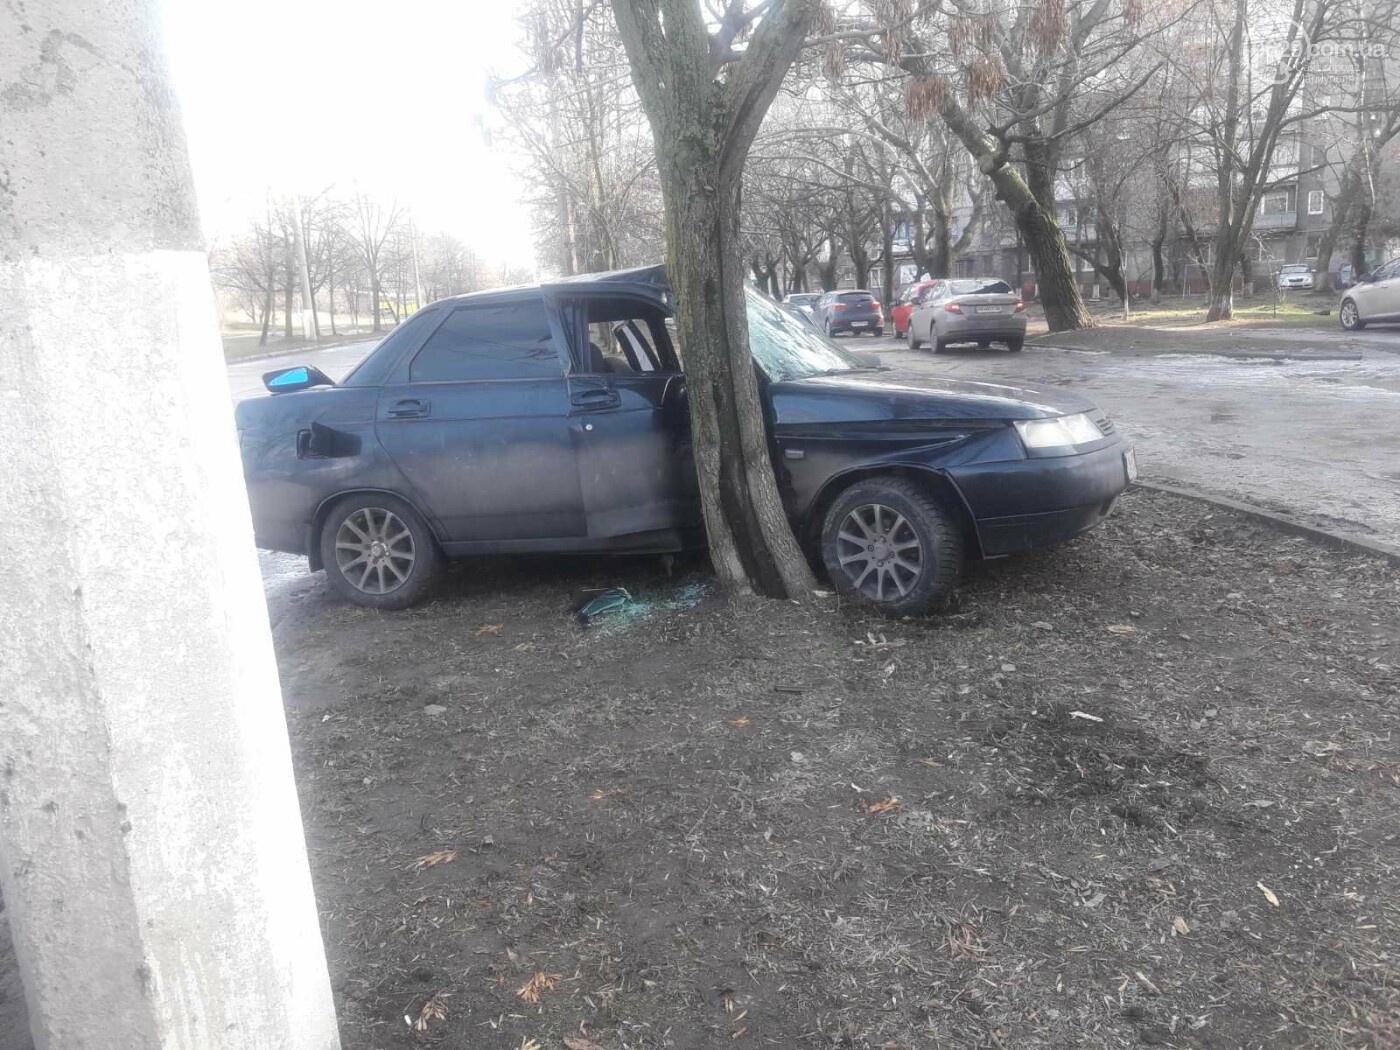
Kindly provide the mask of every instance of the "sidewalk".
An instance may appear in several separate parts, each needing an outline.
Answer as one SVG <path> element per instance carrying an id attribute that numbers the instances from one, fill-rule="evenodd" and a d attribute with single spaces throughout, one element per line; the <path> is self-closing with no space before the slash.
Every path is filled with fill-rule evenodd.
<path id="1" fill-rule="evenodd" d="M 1127 325 L 1105 325 L 1094 329 L 1033 335 L 1028 341 L 1035 346 L 1136 356 L 1156 356 L 1164 354 L 1195 354 L 1240 359 L 1276 358 L 1297 360 L 1360 361 L 1372 353 L 1400 354 L 1400 329 L 1356 332 L 1229 326 L 1162 327 Z"/>

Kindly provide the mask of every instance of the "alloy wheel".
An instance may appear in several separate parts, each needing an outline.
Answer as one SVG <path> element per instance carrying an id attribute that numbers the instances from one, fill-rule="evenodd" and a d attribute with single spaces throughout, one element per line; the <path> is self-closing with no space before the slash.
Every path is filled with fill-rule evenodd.
<path id="1" fill-rule="evenodd" d="M 1351 300 L 1347 300 L 1341 305 L 1340 318 L 1341 323 L 1344 328 L 1352 328 L 1356 323 L 1358 314 L 1356 306 Z"/>
<path id="2" fill-rule="evenodd" d="M 837 552 L 839 564 L 856 590 L 877 601 L 895 600 L 906 596 L 914 587 L 923 571 L 923 549 L 917 533 L 906 518 L 891 508 L 878 504 L 866 504 L 852 509 L 843 521 L 838 533 Z"/>
<path id="3" fill-rule="evenodd" d="M 403 586 L 412 574 L 416 558 L 416 549 L 410 529 L 396 514 L 383 508 L 366 507 L 354 511 L 341 524 L 335 537 L 335 551 L 337 566 L 342 576 L 356 589 L 367 594 L 388 594 Z"/>

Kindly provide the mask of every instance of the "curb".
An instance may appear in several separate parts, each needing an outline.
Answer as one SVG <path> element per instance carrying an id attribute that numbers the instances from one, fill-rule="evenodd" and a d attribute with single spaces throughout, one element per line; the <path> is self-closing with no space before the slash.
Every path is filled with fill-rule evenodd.
<path id="1" fill-rule="evenodd" d="M 1069 352 L 1110 355 L 1118 357 L 1202 356 L 1233 360 L 1308 362 L 1346 362 L 1361 361 L 1365 359 L 1361 351 L 1281 351 L 1229 349 L 1206 349 L 1185 347 L 1172 349 L 1113 348 L 1074 346 L 1050 342 L 1042 342 L 1033 337 L 1026 345 L 1047 349 Z"/>
<path id="2" fill-rule="evenodd" d="M 1302 537 L 1332 548 L 1381 558 L 1400 567 L 1400 547 L 1381 541 L 1363 539 L 1308 525 L 1293 518 L 1225 497 L 1216 496 L 1196 490 L 1139 479 L 1133 484 L 1138 488 L 1167 494 L 1227 509 L 1290 534 Z"/>
<path id="3" fill-rule="evenodd" d="M 310 353 L 356 345 L 363 343 L 381 341 L 385 333 L 367 338 L 347 340 L 329 344 L 310 344 L 294 348 L 240 356 L 232 359 L 225 357 L 225 366 L 230 366 L 249 362 L 253 362 L 292 355 L 302 351 Z"/>

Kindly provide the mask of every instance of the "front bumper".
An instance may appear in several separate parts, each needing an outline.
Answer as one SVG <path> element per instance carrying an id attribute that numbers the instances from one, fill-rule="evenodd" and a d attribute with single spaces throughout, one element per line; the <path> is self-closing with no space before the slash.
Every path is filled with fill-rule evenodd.
<path id="1" fill-rule="evenodd" d="M 1099 449 L 1071 456 L 1034 458 L 953 468 L 948 474 L 963 496 L 974 519 L 983 556 L 997 557 L 1063 542 L 1091 528 L 1106 516 L 1129 483 L 1124 455 L 1129 448 L 1119 439 Z"/>

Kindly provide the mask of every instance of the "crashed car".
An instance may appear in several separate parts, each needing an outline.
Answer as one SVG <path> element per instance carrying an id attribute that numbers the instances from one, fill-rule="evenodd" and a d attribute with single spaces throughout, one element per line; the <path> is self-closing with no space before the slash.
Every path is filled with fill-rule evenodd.
<path id="1" fill-rule="evenodd" d="M 573 278 L 533 287 L 478 292 L 427 305 L 398 327 L 338 384 L 308 365 L 266 374 L 268 396 L 241 401 L 236 418 L 257 544 L 303 555 L 353 602 L 382 609 L 403 608 L 427 596 L 447 558 L 500 553 L 669 552 L 704 542 L 683 371 L 667 322 L 674 308 L 665 271 L 657 267 Z M 779 485 L 795 533 L 837 588 L 899 615 L 929 609 L 951 593 L 966 557 L 998 557 L 1069 539 L 1101 521 L 1136 474 L 1133 455 L 1104 413 L 1079 395 L 900 373 L 852 355 L 756 292 L 747 293 L 750 340 Z"/>

